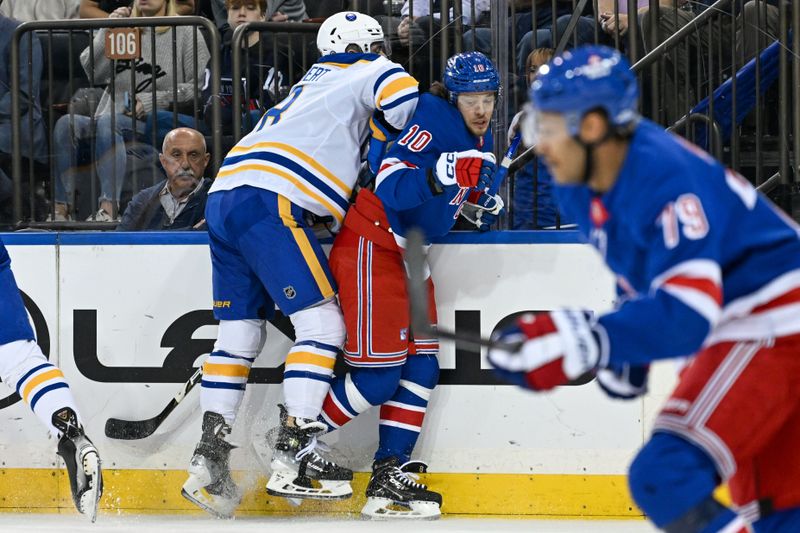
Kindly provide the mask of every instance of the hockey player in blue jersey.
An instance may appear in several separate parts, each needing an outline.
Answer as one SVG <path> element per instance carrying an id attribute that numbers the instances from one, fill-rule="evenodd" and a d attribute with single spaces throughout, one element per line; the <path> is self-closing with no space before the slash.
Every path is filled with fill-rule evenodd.
<path id="1" fill-rule="evenodd" d="M 362 514 L 372 518 L 434 518 L 440 515 L 441 495 L 416 482 L 413 473 L 426 470 L 423 463 L 409 460 L 420 433 L 430 396 L 438 380 L 438 338 L 410 331 L 403 252 L 407 230 L 419 226 L 429 239 L 448 233 L 469 201 L 473 220 L 479 227 L 487 227 L 502 209 L 502 199 L 482 192 L 489 186 L 495 168 L 489 127 L 500 85 L 499 75 L 491 61 L 479 52 L 458 54 L 448 60 L 441 84 L 420 97 L 416 112 L 387 154 L 376 177 L 375 190 L 362 189 L 344 221 L 344 228 L 335 240 L 330 258 L 331 268 L 340 290 L 339 297 L 348 332 L 343 354 L 350 372 L 335 379 L 324 403 L 322 417 L 333 431 L 373 406 L 380 406 L 379 442 Z M 437 323 L 433 287 L 429 277 L 431 324 Z"/>
<path id="2" fill-rule="evenodd" d="M 350 497 L 352 472 L 327 460 L 318 453 L 316 436 L 327 429 L 317 420 L 332 377 L 335 360 L 345 337 L 345 326 L 336 298 L 336 285 L 321 246 L 308 222 L 315 216 L 330 218 L 333 231 L 341 225 L 358 174 L 362 148 L 377 119 L 385 129 L 401 130 L 415 111 L 418 93 L 416 80 L 385 56 L 383 31 L 377 21 L 361 13 L 343 12 L 330 16 L 317 31 L 317 46 L 322 56 L 290 91 L 287 98 L 265 113 L 258 125 L 227 154 L 209 193 L 206 212 L 212 261 L 214 315 L 221 322 L 215 347 L 203 367 L 200 404 L 204 413 L 201 442 L 197 445 L 182 492 L 183 496 L 216 516 L 231 516 L 242 495 L 230 476 L 229 457 L 233 445 L 227 440 L 246 389 L 250 368 L 262 348 L 264 321 L 274 313 L 275 305 L 291 319 L 297 338 L 286 359 L 279 427 L 267 436 L 273 452 L 267 492 L 283 497 L 329 499 Z"/>
<path id="3" fill-rule="evenodd" d="M 504 377 L 532 390 L 548 390 L 588 372 L 595 372 L 600 385 L 614 397 L 632 397 L 645 391 L 648 364 L 653 360 L 688 357 L 675 389 L 656 418 L 652 435 L 630 466 L 629 483 L 634 500 L 658 528 L 673 533 L 745 532 L 750 524 L 755 532 L 800 532 L 800 392 L 800 229 L 743 179 L 694 146 L 637 115 L 637 79 L 620 53 L 604 47 L 584 47 L 568 52 L 544 66 L 531 90 L 531 104 L 522 131 L 544 159 L 560 188 L 560 203 L 616 274 L 621 298 L 617 308 L 596 318 L 575 309 L 522 316 L 513 327 L 501 333 L 498 340 L 522 344 L 517 351 L 490 349 L 488 358 Z M 735 507 L 729 508 L 713 498 L 714 488 L 726 481 Z"/>
<path id="4" fill-rule="evenodd" d="M 4 244 L 0 240 L 0 379 L 8 386 L 15 389 L 57 441 L 57 452 L 64 460 L 67 470 L 73 499 L 78 511 L 86 515 L 94 523 L 102 490 L 101 462 L 96 448 L 86 435 L 80 415 L 70 388 L 61 370 L 47 360 L 36 340 L 11 268 L 11 261 Z"/>

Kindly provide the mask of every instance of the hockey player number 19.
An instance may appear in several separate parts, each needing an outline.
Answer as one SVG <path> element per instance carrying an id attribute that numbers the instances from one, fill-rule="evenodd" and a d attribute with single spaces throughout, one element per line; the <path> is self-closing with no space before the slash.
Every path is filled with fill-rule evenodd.
<path id="1" fill-rule="evenodd" d="M 674 249 L 679 243 L 681 233 L 689 240 L 699 240 L 706 236 L 709 229 L 709 225 L 699 198 L 695 194 L 688 193 L 679 196 L 675 202 L 669 202 L 660 215 L 660 222 L 662 226 L 665 245 L 667 249 Z"/>

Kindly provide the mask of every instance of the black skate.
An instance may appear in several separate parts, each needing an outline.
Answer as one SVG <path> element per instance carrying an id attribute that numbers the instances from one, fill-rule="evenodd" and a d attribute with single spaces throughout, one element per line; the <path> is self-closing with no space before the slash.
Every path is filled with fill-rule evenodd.
<path id="1" fill-rule="evenodd" d="M 327 430 L 327 426 L 321 422 L 297 418 L 295 420 L 296 427 L 287 426 L 288 415 L 284 406 L 279 404 L 280 414 L 280 425 L 269 432 L 267 436 L 268 443 L 273 450 L 273 456 L 270 466 L 272 473 L 266 487 L 268 494 L 288 498 L 296 504 L 298 499 L 347 499 L 353 494 L 350 482 L 353 478 L 352 471 L 337 465 L 321 456 L 317 450 L 326 451 L 327 447 L 315 438 Z"/>
<path id="2" fill-rule="evenodd" d="M 426 485 L 416 482 L 417 477 L 413 472 L 422 473 L 427 472 L 427 465 L 418 461 L 410 462 L 398 467 L 399 462 L 396 457 L 389 457 L 373 463 L 373 472 L 366 490 L 367 501 L 361 512 L 364 517 L 372 519 L 421 519 L 434 520 L 440 518 L 442 498 L 440 494 L 429 490 Z"/>
<path id="3" fill-rule="evenodd" d="M 57 447 L 57 452 L 64 460 L 70 482 L 71 493 L 76 507 L 79 512 L 86 515 L 91 521 L 95 523 L 99 501 L 103 490 L 101 463 L 97 450 L 77 421 L 77 414 L 70 408 L 66 407 L 53 414 L 52 423 L 62 434 Z"/>
<path id="4" fill-rule="evenodd" d="M 231 478 L 229 462 L 230 452 L 235 446 L 224 439 L 230 433 L 231 428 L 220 414 L 208 411 L 204 413 L 201 440 L 196 447 L 188 469 L 189 476 L 182 488 L 181 494 L 190 501 L 218 518 L 231 518 L 242 497 L 241 491 Z"/>

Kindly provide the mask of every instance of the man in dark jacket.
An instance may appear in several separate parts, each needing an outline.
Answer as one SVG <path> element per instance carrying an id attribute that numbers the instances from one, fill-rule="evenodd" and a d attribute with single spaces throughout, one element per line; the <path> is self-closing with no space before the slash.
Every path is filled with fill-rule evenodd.
<path id="1" fill-rule="evenodd" d="M 182 127 L 170 131 L 165 137 L 159 159 L 168 178 L 149 188 L 143 190 L 134 196 L 124 213 L 122 220 L 117 230 L 127 231 L 150 230 L 185 230 L 198 229 L 204 226 L 204 213 L 207 195 L 212 180 L 202 178 L 211 155 L 207 152 L 204 136 L 194 129 Z"/>

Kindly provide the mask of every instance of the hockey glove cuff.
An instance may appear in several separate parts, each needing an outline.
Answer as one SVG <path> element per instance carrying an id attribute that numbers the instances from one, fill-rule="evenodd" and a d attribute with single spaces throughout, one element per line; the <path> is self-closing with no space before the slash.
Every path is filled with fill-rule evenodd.
<path id="1" fill-rule="evenodd" d="M 645 366 L 632 366 L 626 363 L 622 368 L 618 369 L 607 368 L 598 370 L 596 376 L 599 386 L 611 397 L 617 399 L 629 400 L 640 396 L 646 393 L 648 389 L 648 385 L 649 365 Z"/>
<path id="2" fill-rule="evenodd" d="M 464 218 L 473 224 L 481 231 L 488 231 L 498 218 L 504 211 L 504 204 L 502 198 L 498 195 L 493 196 L 476 190 L 470 192 L 467 200 L 462 207 L 461 214 Z"/>
<path id="3" fill-rule="evenodd" d="M 521 376 L 524 387 L 539 391 L 548 390 L 571 381 L 596 368 L 600 360 L 601 352 L 599 334 L 592 329 L 591 313 L 577 310 L 560 310 L 535 314 L 529 313 L 521 316 L 512 327 L 499 333 L 497 340 L 511 344 L 522 341 L 520 348 L 515 352 L 499 349 L 490 349 L 488 355 L 490 363 L 497 369 L 501 370 L 500 377 L 507 379 L 509 373 L 518 375 L 514 381 L 519 384 Z"/>

